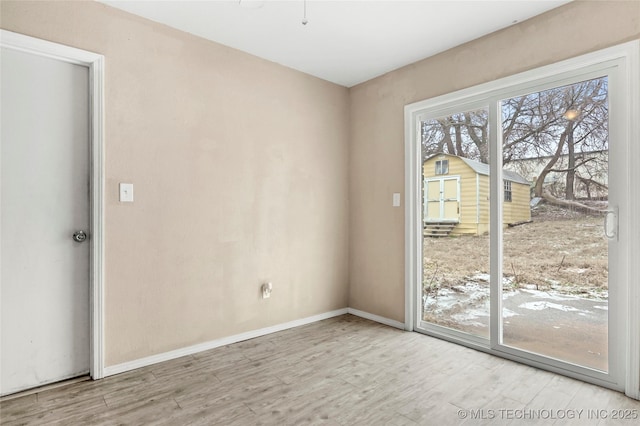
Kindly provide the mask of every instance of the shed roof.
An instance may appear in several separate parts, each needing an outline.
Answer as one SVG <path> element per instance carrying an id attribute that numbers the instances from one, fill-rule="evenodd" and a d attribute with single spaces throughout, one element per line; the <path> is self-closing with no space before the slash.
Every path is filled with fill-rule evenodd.
<path id="1" fill-rule="evenodd" d="M 476 173 L 484 175 L 489 176 L 489 165 L 484 163 L 469 159 L 468 158 L 460 157 L 463 161 L 473 169 Z M 516 172 L 511 171 L 503 169 L 503 179 L 514 182 L 528 185 L 530 182 Z"/>
<path id="2" fill-rule="evenodd" d="M 490 174 L 490 169 L 488 164 L 483 163 L 463 157 L 458 156 L 450 154 L 438 153 L 431 156 L 424 161 L 426 161 L 434 157 L 441 155 L 460 158 L 463 161 L 477 173 L 482 175 L 489 176 Z M 516 172 L 511 171 L 503 169 L 503 179 L 514 182 L 528 185 L 531 183 Z"/>

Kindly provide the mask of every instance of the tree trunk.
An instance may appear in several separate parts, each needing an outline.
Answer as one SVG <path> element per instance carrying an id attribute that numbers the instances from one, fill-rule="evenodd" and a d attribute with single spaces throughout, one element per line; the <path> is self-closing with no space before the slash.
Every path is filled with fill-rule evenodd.
<path id="1" fill-rule="evenodd" d="M 574 129 L 573 121 L 569 121 L 566 131 L 567 133 L 568 161 L 566 180 L 565 193 L 565 200 L 575 200 L 574 188 L 575 174 L 576 174 L 575 167 L 575 152 L 574 139 L 573 135 Z"/>
<path id="2" fill-rule="evenodd" d="M 551 171 L 561 155 L 563 148 L 565 142 L 567 137 L 567 133 L 566 131 L 562 133 L 555 153 L 553 157 L 549 161 L 549 162 L 543 169 L 537 179 L 534 188 L 534 193 L 536 197 L 544 197 L 543 193 L 543 189 L 544 181 L 549 172 Z"/>
<path id="3" fill-rule="evenodd" d="M 452 141 L 450 132 L 451 130 L 451 125 L 444 119 L 440 119 L 442 120 L 437 120 L 440 124 L 442 128 L 443 134 L 443 140 L 447 147 L 447 153 L 455 155 L 455 148 Z"/>
<path id="4" fill-rule="evenodd" d="M 606 213 L 607 209 L 606 208 L 602 209 L 591 207 L 575 201 L 565 200 L 559 199 L 544 191 L 541 196 L 545 201 L 551 204 L 556 205 L 562 207 L 568 207 L 574 210 L 581 211 L 587 213 Z"/>
<path id="5" fill-rule="evenodd" d="M 486 130 L 486 126 L 481 127 L 481 136 L 479 137 L 472 122 L 470 114 L 464 114 L 465 124 L 466 129 L 468 134 L 477 148 L 479 153 L 479 161 L 482 163 L 488 164 L 487 145 Z"/>
<path id="6" fill-rule="evenodd" d="M 460 156 L 461 157 L 466 157 L 466 155 L 464 152 L 462 145 L 462 139 L 461 124 L 457 123 L 454 126 L 455 130 L 456 142 L 456 155 Z"/>

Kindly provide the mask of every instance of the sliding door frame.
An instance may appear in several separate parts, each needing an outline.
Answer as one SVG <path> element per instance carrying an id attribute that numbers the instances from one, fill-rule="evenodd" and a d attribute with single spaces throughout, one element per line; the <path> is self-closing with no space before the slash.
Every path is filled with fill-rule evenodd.
<path id="1" fill-rule="evenodd" d="M 426 333 L 490 353 L 614 389 L 623 390 L 630 397 L 640 399 L 640 266 L 631 260 L 640 258 L 640 226 L 636 215 L 629 212 L 640 212 L 640 202 L 632 189 L 640 186 L 640 172 L 631 159 L 640 157 L 640 127 L 636 119 L 640 114 L 640 41 L 634 41 L 547 66 L 406 106 L 405 111 L 405 189 L 406 193 L 405 230 L 405 330 L 426 332 L 420 329 L 422 266 L 423 255 L 421 185 L 422 181 L 421 150 L 419 135 L 420 122 L 428 110 L 429 116 L 452 109 L 456 112 L 480 105 L 489 105 L 490 128 L 501 129 L 500 100 L 534 91 L 543 86 L 559 86 L 582 77 L 586 79 L 598 75 L 611 75 L 610 107 L 612 111 L 611 133 L 622 150 L 622 167 L 624 175 L 618 198 L 626 203 L 621 210 L 619 221 L 621 232 L 619 242 L 621 259 L 616 260 L 621 267 L 611 275 L 617 280 L 618 295 L 611 303 L 613 307 L 612 340 L 620 342 L 615 352 L 621 353 L 621 358 L 609 363 L 615 366 L 609 374 L 599 374 L 583 367 L 574 368 L 568 364 L 529 354 L 522 356 L 523 351 L 513 350 L 500 344 L 501 321 L 491 321 L 491 341 L 480 338 L 470 340 L 466 334 L 435 326 L 431 327 Z M 491 318 L 501 318 L 501 298 L 496 277 L 502 277 L 502 244 L 501 197 L 491 197 L 491 263 L 492 289 Z M 491 163 L 491 191 L 500 195 L 502 188 L 501 134 L 490 130 L 490 158 L 497 159 Z"/>

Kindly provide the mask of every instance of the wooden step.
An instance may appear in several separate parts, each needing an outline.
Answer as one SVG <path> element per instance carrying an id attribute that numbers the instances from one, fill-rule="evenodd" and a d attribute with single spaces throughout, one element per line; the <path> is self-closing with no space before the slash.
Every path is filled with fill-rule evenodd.
<path id="1" fill-rule="evenodd" d="M 430 222 L 424 224 L 424 237 L 446 237 L 450 234 L 457 224 L 449 222 Z"/>

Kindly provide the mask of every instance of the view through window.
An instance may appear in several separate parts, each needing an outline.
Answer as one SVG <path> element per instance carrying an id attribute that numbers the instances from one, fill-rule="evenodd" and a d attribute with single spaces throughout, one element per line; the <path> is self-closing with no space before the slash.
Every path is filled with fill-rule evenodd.
<path id="1" fill-rule="evenodd" d="M 603 371 L 607 371 L 608 313 L 608 242 L 603 233 L 602 224 L 608 205 L 608 79 L 603 77 L 506 99 L 500 101 L 503 179 L 501 199 L 503 236 L 502 279 L 502 344 L 535 353 Z M 490 200 L 489 115 L 488 108 L 457 113 L 421 121 L 423 201 L 423 248 L 422 319 L 429 323 L 485 338 L 490 337 Z"/>
<path id="2" fill-rule="evenodd" d="M 503 140 L 502 145 L 504 168 L 526 178 L 530 185 L 530 195 L 519 202 L 514 190 L 512 203 L 503 203 L 504 220 L 514 224 L 504 230 L 503 267 L 503 344 L 604 371 L 608 368 L 608 242 L 603 232 L 603 218 L 608 206 L 608 79 L 603 77 L 508 99 L 502 101 Z M 513 215 L 518 210 L 530 211 L 531 222 L 519 223 Z"/>

